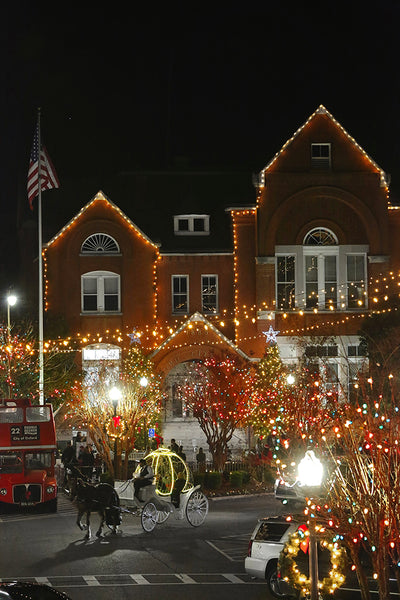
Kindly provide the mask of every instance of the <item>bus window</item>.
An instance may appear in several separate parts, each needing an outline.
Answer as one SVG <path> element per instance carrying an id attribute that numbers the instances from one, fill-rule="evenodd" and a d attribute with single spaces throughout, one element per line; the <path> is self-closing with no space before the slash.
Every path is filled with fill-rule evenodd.
<path id="1" fill-rule="evenodd" d="M 26 407 L 26 422 L 48 422 L 50 419 L 50 411 L 49 407 L 45 406 L 35 406 L 31 407 Z"/>
<path id="2" fill-rule="evenodd" d="M 18 407 L 5 407 L 0 410 L 0 423 L 23 423 L 23 409 Z"/>
<path id="3" fill-rule="evenodd" d="M 51 463 L 52 453 L 50 452 L 33 452 L 29 453 L 25 453 L 25 470 L 45 469 L 49 469 L 51 467 Z"/>
<path id="4" fill-rule="evenodd" d="M 22 452 L 12 451 L 2 451 L 0 454 L 0 473 L 22 473 Z"/>

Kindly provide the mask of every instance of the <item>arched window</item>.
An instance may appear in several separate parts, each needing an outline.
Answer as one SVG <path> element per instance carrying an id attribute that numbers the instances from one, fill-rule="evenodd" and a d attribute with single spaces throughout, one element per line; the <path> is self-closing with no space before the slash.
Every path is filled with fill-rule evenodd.
<path id="1" fill-rule="evenodd" d="M 115 273 L 104 271 L 94 271 L 81 275 L 82 312 L 102 313 L 107 312 L 120 312 L 120 276 Z"/>
<path id="2" fill-rule="evenodd" d="M 121 252 L 115 239 L 107 234 L 101 233 L 96 233 L 88 237 L 83 243 L 81 247 L 81 254 L 113 254 Z"/>
<path id="3" fill-rule="evenodd" d="M 312 310 L 360 310 L 366 306 L 367 298 L 367 254 L 369 249 L 367 245 L 342 244 L 334 232 L 324 227 L 315 227 L 308 231 L 299 245 L 276 246 L 276 306 L 278 310 L 288 310 L 298 308 Z"/>
<path id="4" fill-rule="evenodd" d="M 334 234 L 330 230 L 323 228 L 315 228 L 308 232 L 304 239 L 303 245 L 308 246 L 330 246 L 338 244 L 338 240 Z"/>

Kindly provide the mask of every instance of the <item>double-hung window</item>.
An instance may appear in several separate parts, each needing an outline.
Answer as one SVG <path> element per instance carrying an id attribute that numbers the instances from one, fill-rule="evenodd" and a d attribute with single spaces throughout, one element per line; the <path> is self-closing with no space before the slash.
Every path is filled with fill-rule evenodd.
<path id="1" fill-rule="evenodd" d="M 306 308 L 315 308 L 326 309 L 335 308 L 337 304 L 337 253 L 331 254 L 320 253 L 316 254 L 305 254 L 305 269 L 306 291 Z"/>
<path id="2" fill-rule="evenodd" d="M 367 254 L 369 249 L 367 245 L 348 245 L 340 244 L 335 234 L 326 228 L 318 227 L 312 229 L 305 235 L 302 245 L 285 245 L 275 247 L 276 259 L 276 309 L 283 311 L 298 308 L 317 311 L 340 309 L 345 310 L 364 309 L 367 304 Z"/>
<path id="3" fill-rule="evenodd" d="M 172 275 L 172 312 L 176 314 L 187 314 L 189 310 L 189 275 Z"/>
<path id="4" fill-rule="evenodd" d="M 288 255 L 286 256 L 277 256 L 277 306 L 278 310 L 295 309 L 295 256 Z"/>
<path id="5" fill-rule="evenodd" d="M 201 292 L 202 308 L 202 312 L 206 314 L 216 314 L 218 311 L 218 275 L 201 275 Z"/>
<path id="6" fill-rule="evenodd" d="M 365 255 L 355 254 L 347 254 L 347 302 L 349 308 L 361 308 L 365 306 L 366 298 L 365 273 Z"/>
<path id="7" fill-rule="evenodd" d="M 82 312 L 95 312 L 99 313 L 110 312 L 120 312 L 120 275 L 111 272 L 101 271 L 95 271 L 81 275 L 81 292 Z"/>
<path id="8" fill-rule="evenodd" d="M 332 309 L 337 306 L 338 287 L 337 282 L 337 259 L 339 251 L 336 237 L 327 229 L 317 228 L 310 231 L 306 236 L 304 240 L 304 248 L 305 276 L 306 308 Z"/>

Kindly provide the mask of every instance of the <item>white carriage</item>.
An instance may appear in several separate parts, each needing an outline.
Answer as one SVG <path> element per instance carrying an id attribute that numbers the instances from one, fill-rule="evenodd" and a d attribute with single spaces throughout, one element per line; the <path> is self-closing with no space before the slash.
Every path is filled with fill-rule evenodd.
<path id="1" fill-rule="evenodd" d="M 116 490 L 122 502 L 130 503 L 138 509 L 136 514 L 140 515 L 142 527 L 147 532 L 152 531 L 156 525 L 165 522 L 172 513 L 177 520 L 186 518 L 190 525 L 197 527 L 203 524 L 208 513 L 208 500 L 201 490 L 199 485 L 194 486 L 192 473 L 185 462 L 176 454 L 165 448 L 159 448 L 145 457 L 146 462 L 152 466 L 155 476 L 153 484 L 139 489 L 139 503 L 134 496 L 134 478 L 125 482 L 115 482 Z M 138 467 L 137 472 L 141 469 Z"/>

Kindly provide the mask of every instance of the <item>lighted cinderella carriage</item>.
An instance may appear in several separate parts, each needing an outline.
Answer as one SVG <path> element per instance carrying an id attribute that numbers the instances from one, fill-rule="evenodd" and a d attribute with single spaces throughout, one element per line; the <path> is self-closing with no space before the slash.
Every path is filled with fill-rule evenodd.
<path id="1" fill-rule="evenodd" d="M 136 513 L 140 516 L 143 529 L 147 532 L 151 532 L 157 524 L 165 522 L 172 513 L 176 519 L 186 518 L 190 525 L 197 527 L 202 525 L 208 513 L 208 499 L 202 492 L 199 485 L 194 486 L 192 473 L 183 459 L 173 452 L 165 448 L 160 448 L 145 456 L 146 463 L 151 465 L 154 473 L 154 479 L 153 484 L 139 489 L 139 502 L 134 496 L 134 480 L 140 469 L 139 465 L 132 480 L 115 482 L 115 488 L 122 502 L 132 504 L 138 509 Z M 130 510 L 125 511 L 136 514 Z"/>

